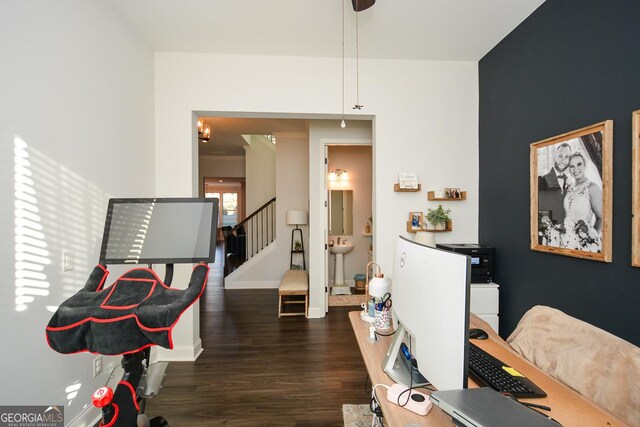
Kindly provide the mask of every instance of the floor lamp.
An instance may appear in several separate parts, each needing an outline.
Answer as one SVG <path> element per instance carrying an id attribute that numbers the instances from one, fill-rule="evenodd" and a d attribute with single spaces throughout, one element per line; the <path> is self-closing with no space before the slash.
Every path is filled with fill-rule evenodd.
<path id="1" fill-rule="evenodd" d="M 299 252 L 302 256 L 302 264 L 303 270 L 306 270 L 306 266 L 304 250 L 304 242 L 302 230 L 298 226 L 307 224 L 307 212 L 303 210 L 290 210 L 286 212 L 286 221 L 287 225 L 294 225 L 295 227 L 292 231 L 291 238 L 290 261 L 290 269 L 293 269 L 293 255 Z M 295 246 L 296 237 L 297 232 L 301 245 L 297 250 Z"/>

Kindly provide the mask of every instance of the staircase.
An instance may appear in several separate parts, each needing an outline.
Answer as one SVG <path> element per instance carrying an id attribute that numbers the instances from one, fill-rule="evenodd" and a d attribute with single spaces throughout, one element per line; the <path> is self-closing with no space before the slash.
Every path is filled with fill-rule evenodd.
<path id="1" fill-rule="evenodd" d="M 225 261 L 224 266 L 224 277 L 226 277 L 232 272 L 261 251 L 267 246 L 275 240 L 275 226 L 276 198 L 274 197 L 239 223 L 232 227 L 223 228 Z"/>

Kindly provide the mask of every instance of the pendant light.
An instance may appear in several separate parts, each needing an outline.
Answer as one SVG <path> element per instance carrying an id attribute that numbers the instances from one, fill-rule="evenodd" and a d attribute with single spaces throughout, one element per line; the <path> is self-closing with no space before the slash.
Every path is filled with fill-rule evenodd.
<path id="1" fill-rule="evenodd" d="M 339 0 L 341 1 L 342 15 L 342 71 L 342 113 L 341 128 L 346 128 L 346 123 L 344 119 L 345 90 L 345 41 L 344 43 L 345 35 L 345 22 L 344 9 L 345 9 L 344 5 L 343 0 Z"/>
<path id="2" fill-rule="evenodd" d="M 359 0 L 355 0 L 356 20 L 356 103 L 352 109 L 361 110 L 365 105 L 360 104 L 359 97 L 359 4 Z"/>

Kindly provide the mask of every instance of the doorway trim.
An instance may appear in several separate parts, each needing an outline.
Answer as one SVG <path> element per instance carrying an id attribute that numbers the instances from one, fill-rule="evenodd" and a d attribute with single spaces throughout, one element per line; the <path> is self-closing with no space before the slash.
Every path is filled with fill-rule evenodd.
<path id="1" fill-rule="evenodd" d="M 371 137 L 365 140 L 356 138 L 321 138 L 321 143 L 313 143 L 311 134 L 309 137 L 309 233 L 309 318 L 321 318 L 326 316 L 326 294 L 324 289 L 327 282 L 326 272 L 323 267 L 326 238 L 324 217 L 326 213 L 323 208 L 327 193 L 321 189 L 326 178 L 324 171 L 324 148 L 325 142 L 329 145 L 370 145 L 372 149 L 372 215 L 376 218 L 376 151 L 375 146 L 376 121 L 374 115 L 345 116 L 346 123 L 353 122 L 369 121 L 371 125 Z M 340 130 L 340 123 L 343 115 L 312 113 L 273 113 L 191 110 L 192 123 L 191 130 L 192 147 L 197 147 L 197 116 L 229 117 L 289 119 L 335 121 L 335 129 Z M 198 182 L 198 149 L 193 151 L 193 182 Z M 374 247 L 374 258 L 375 260 L 376 243 L 375 226 L 372 239 Z M 344 132 L 349 133 L 349 124 Z"/>
<path id="2" fill-rule="evenodd" d="M 325 171 L 325 150 L 332 145 L 363 145 L 372 147 L 372 213 L 375 219 L 376 211 L 375 197 L 376 189 L 375 162 L 375 119 L 369 118 L 371 125 L 371 138 L 319 138 L 319 143 L 314 144 L 310 136 L 309 159 L 310 164 L 309 173 L 310 196 L 309 217 L 310 230 L 309 241 L 309 284 L 310 298 L 309 317 L 324 317 L 328 309 L 328 273 L 325 266 L 328 261 L 328 233 L 326 228 L 328 211 L 327 194 L 327 184 L 328 177 Z M 373 233 L 374 257 L 376 249 L 375 242 L 375 227 Z"/>

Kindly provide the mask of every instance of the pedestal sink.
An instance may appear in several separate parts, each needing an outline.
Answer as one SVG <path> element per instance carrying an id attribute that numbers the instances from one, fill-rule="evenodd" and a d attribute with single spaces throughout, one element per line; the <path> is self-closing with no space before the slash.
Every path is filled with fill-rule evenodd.
<path id="1" fill-rule="evenodd" d="M 345 285 L 344 280 L 344 255 L 352 251 L 354 247 L 352 244 L 344 244 L 342 245 L 335 245 L 330 247 L 330 252 L 335 255 L 334 285 L 332 288 L 332 294 L 335 295 L 351 294 L 350 287 Z"/>

